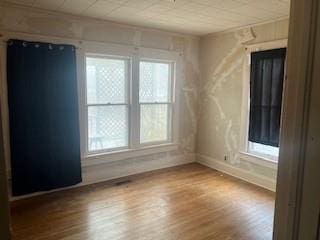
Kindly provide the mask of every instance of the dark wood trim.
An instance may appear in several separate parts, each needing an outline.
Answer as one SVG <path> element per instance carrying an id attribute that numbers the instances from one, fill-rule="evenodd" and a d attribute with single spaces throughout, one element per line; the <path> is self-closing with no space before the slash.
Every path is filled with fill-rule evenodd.
<path id="1" fill-rule="evenodd" d="M 10 232 L 10 218 L 9 209 L 8 192 L 7 185 L 8 187 L 7 179 L 5 159 L 4 148 L 3 134 L 2 127 L 2 121 L 0 121 L 0 204 L 1 208 L 0 213 L 0 232 L 1 240 L 9 240 L 11 239 Z M 1 110 L 1 102 L 0 105 L 0 120 L 2 120 L 1 115 L 2 117 Z M 1 78 L 1 73 L 0 76 Z"/>

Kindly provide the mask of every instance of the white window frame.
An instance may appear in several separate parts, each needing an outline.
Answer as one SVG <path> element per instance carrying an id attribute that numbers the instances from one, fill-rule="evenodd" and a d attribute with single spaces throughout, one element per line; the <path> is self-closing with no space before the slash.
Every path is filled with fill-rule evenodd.
<path id="1" fill-rule="evenodd" d="M 83 42 L 78 52 L 77 58 L 78 62 L 78 77 L 79 91 L 81 146 L 82 162 L 83 166 L 87 166 L 126 159 L 128 158 L 168 151 L 172 151 L 178 149 L 178 143 L 179 121 L 178 117 L 179 103 L 177 96 L 179 95 L 179 84 L 181 76 L 181 56 L 178 52 L 155 49 L 147 48 L 139 48 L 120 44 L 102 43 L 97 43 Z M 88 123 L 86 77 L 86 56 L 98 57 L 103 56 L 114 58 L 130 59 L 129 65 L 131 72 L 128 89 L 128 147 L 124 147 L 112 149 L 93 151 L 88 151 Z M 140 144 L 140 124 L 139 89 L 139 67 L 140 61 L 146 61 L 163 62 L 172 64 L 171 68 L 172 72 L 171 87 L 171 105 L 172 109 L 171 124 L 171 135 L 168 141 L 155 142 L 143 144 Z"/>
<path id="2" fill-rule="evenodd" d="M 141 139 L 139 135 L 139 144 L 142 148 L 143 147 L 162 144 L 167 144 L 172 142 L 172 135 L 173 115 L 172 117 L 173 111 L 174 93 L 175 71 L 175 67 L 176 63 L 173 61 L 160 59 L 142 58 L 140 57 L 139 61 L 139 65 L 141 62 L 160 63 L 169 64 L 169 72 L 170 82 L 169 97 L 170 97 L 169 101 L 165 102 L 156 102 L 158 101 L 150 102 L 140 102 L 139 100 L 139 113 L 141 109 L 141 105 L 166 104 L 168 107 L 168 120 L 167 118 L 168 123 L 167 136 L 168 136 L 167 140 L 161 141 L 157 141 L 142 143 L 140 141 Z M 139 114 L 139 130 L 141 130 L 140 127 L 140 118 L 141 114 Z M 139 76 L 140 78 L 140 73 Z"/>
<path id="3" fill-rule="evenodd" d="M 287 39 L 282 39 L 280 40 L 272 41 L 254 44 L 249 45 L 245 45 L 246 55 L 243 66 L 243 86 L 242 101 L 241 118 L 240 141 L 240 146 L 239 150 L 240 156 L 244 157 L 247 160 L 261 165 L 277 164 L 278 160 L 278 156 L 270 155 L 252 151 L 249 150 L 249 144 L 250 144 L 248 139 L 249 125 L 250 101 L 250 82 L 251 54 L 252 52 L 268 50 L 283 48 L 287 48 Z"/>
<path id="4" fill-rule="evenodd" d="M 126 75 L 128 78 L 126 83 L 125 81 L 125 84 L 126 98 L 124 103 L 96 103 L 94 104 L 88 103 L 87 98 L 87 78 L 86 80 L 86 84 L 85 105 L 85 109 L 86 113 L 85 120 L 87 124 L 86 133 L 86 149 L 85 149 L 88 154 L 97 154 L 107 152 L 111 152 L 118 151 L 126 149 L 130 146 L 130 142 L 131 138 L 129 137 L 130 129 L 130 113 L 131 107 L 130 98 L 132 77 L 131 74 L 131 58 L 127 56 L 97 54 L 89 53 L 85 53 L 85 63 L 87 57 L 104 59 L 117 60 L 122 60 L 127 61 L 126 71 L 127 71 Z M 98 150 L 89 150 L 89 130 L 88 125 L 89 121 L 88 116 L 88 111 L 90 106 L 102 107 L 103 106 L 125 106 L 127 109 L 128 137 L 127 142 L 127 146 L 118 147 Z M 86 66 L 84 70 L 86 72 Z"/>

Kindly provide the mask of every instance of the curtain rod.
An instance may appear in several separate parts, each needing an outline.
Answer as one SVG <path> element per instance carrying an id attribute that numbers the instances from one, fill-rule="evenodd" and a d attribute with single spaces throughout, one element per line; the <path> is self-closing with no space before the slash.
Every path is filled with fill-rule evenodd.
<path id="1" fill-rule="evenodd" d="M 35 33 L 19 32 L 11 31 L 0 29 L 0 38 L 4 38 L 9 37 L 8 38 L 12 37 L 9 35 L 15 35 L 11 38 L 15 37 L 19 38 L 21 35 L 22 39 L 24 36 L 34 38 L 39 38 L 46 39 L 43 41 L 50 41 L 49 38 L 52 38 L 53 42 L 54 40 L 59 41 L 66 41 L 71 42 L 75 45 L 83 43 L 82 42 L 82 40 L 77 39 L 73 39 L 69 38 L 59 37 L 49 35 L 33 34 Z M 6 42 L 8 42 L 4 39 L 2 40 Z M 35 41 L 37 41 L 36 39 Z M 76 47 L 78 47 L 77 45 Z M 47 39 L 49 40 L 46 40 Z"/>
<path id="2" fill-rule="evenodd" d="M 40 41 L 36 41 L 36 42 L 43 43 L 54 44 L 59 45 L 57 43 L 45 42 Z M 2 42 L 7 44 L 9 42 L 6 40 L 2 40 Z M 82 49 L 80 47 L 74 46 L 72 46 L 76 49 Z M 27 40 L 20 40 L 22 41 L 26 41 L 27 43 Z M 63 44 L 62 42 L 61 44 Z"/>
<path id="3" fill-rule="evenodd" d="M 111 44 L 123 46 L 127 46 L 131 47 L 149 49 L 153 49 L 172 52 L 177 53 L 183 55 L 182 51 L 173 50 L 169 48 L 145 47 L 138 45 L 132 44 L 120 43 L 109 41 L 89 40 L 79 38 L 75 38 L 59 37 L 51 35 L 44 35 L 31 33 L 25 32 L 18 32 L 7 30 L 0 29 L 0 39 L 4 37 L 8 37 L 5 35 L 19 35 L 24 36 L 22 35 L 28 36 L 32 38 L 36 37 L 43 38 L 53 38 L 53 40 L 76 42 L 80 45 L 84 43 L 88 43 L 107 44 Z M 78 46 L 77 46 L 80 50 L 82 48 Z"/>

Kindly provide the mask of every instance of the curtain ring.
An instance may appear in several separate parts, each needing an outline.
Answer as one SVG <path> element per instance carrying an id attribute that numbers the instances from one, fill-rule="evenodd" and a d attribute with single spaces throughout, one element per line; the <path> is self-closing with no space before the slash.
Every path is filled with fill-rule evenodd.
<path id="1" fill-rule="evenodd" d="M 8 44 L 8 46 L 12 46 L 13 45 L 13 41 L 9 41 Z"/>
<path id="2" fill-rule="evenodd" d="M 51 51 L 53 48 L 51 44 L 48 45 L 48 46 Z"/>
<path id="3" fill-rule="evenodd" d="M 35 44 L 35 48 L 39 48 L 39 44 Z"/>
<path id="4" fill-rule="evenodd" d="M 28 45 L 26 44 L 28 43 L 24 42 L 22 43 L 23 47 L 26 47 Z"/>
<path id="5" fill-rule="evenodd" d="M 60 46 L 59 49 L 62 50 L 64 49 L 64 46 Z"/>

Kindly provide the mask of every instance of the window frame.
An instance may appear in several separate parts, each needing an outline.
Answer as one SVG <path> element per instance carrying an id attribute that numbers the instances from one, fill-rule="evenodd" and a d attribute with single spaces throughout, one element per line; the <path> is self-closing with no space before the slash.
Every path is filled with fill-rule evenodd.
<path id="1" fill-rule="evenodd" d="M 250 142 L 248 139 L 248 147 L 247 151 L 248 153 L 256 156 L 263 157 L 267 159 L 269 159 L 276 162 L 278 161 L 279 147 L 268 146 L 268 145 L 258 143 Z M 264 146 L 266 148 L 276 148 L 278 149 L 278 153 L 277 155 L 261 152 L 253 150 L 252 151 L 252 147 L 253 149 L 255 144 Z"/>
<path id="2" fill-rule="evenodd" d="M 166 102 L 156 102 L 158 101 L 150 102 L 140 102 L 140 97 L 138 102 L 139 108 L 139 132 L 141 135 L 140 123 L 141 119 L 141 105 L 159 105 L 163 104 L 168 106 L 168 116 L 167 121 L 168 125 L 167 134 L 168 138 L 166 140 L 160 141 L 153 141 L 142 143 L 141 142 L 141 136 L 139 136 L 139 145 L 140 147 L 144 147 L 162 144 L 167 144 L 172 142 L 173 136 L 172 130 L 173 122 L 173 110 L 174 94 L 175 71 L 175 67 L 176 63 L 174 61 L 168 60 L 159 59 L 147 58 L 139 58 L 139 70 L 140 68 L 140 63 L 142 62 L 159 63 L 168 64 L 169 66 L 169 75 L 170 79 L 169 80 L 170 82 L 168 95 L 170 99 Z M 139 74 L 138 84 L 140 84 L 140 71 Z M 140 87 L 139 90 L 140 92 Z"/>
<path id="3" fill-rule="evenodd" d="M 179 115 L 179 100 L 175 97 L 179 95 L 179 83 L 182 76 L 181 71 L 181 53 L 172 51 L 148 48 L 142 48 L 126 45 L 107 43 L 101 43 L 83 42 L 77 54 L 78 70 L 79 110 L 81 141 L 81 153 L 83 165 L 87 166 L 126 159 L 132 157 L 140 156 L 167 151 L 172 151 L 178 149 Z M 86 103 L 87 103 L 86 56 L 107 56 L 113 58 L 120 58 L 130 59 L 129 66 L 129 72 L 130 78 L 128 88 L 128 138 L 128 146 L 124 147 L 94 151 L 89 151 L 88 146 L 88 115 Z M 172 63 L 171 95 L 172 95 L 171 137 L 168 141 L 154 142 L 146 144 L 140 144 L 140 124 L 139 91 L 139 68 L 140 60 L 153 60 L 157 62 L 161 62 Z"/>
<path id="4" fill-rule="evenodd" d="M 281 48 L 287 48 L 287 39 L 281 39 L 279 40 L 266 42 L 253 44 L 245 45 L 245 54 L 246 54 L 243 66 L 243 84 L 242 101 L 241 118 L 240 141 L 239 150 L 240 156 L 243 156 L 246 160 L 249 156 L 251 162 L 252 161 L 258 164 L 261 164 L 261 161 L 268 162 L 272 164 L 278 164 L 278 156 L 270 155 L 254 151 L 250 151 L 249 146 L 250 143 L 248 138 L 249 130 L 249 125 L 250 103 L 250 79 L 251 57 L 251 53 L 253 52 L 269 50 Z"/>
<path id="5" fill-rule="evenodd" d="M 86 88 L 85 86 L 86 91 L 85 98 L 85 107 L 86 113 L 85 117 L 86 125 L 86 151 L 88 155 L 92 155 L 107 152 L 105 153 L 111 152 L 128 149 L 130 145 L 130 140 L 131 140 L 129 136 L 130 132 L 130 120 L 131 116 L 130 112 L 131 108 L 131 84 L 132 80 L 131 67 L 132 62 L 130 57 L 126 56 L 112 55 L 99 54 L 85 53 L 84 58 L 85 56 L 85 76 L 86 82 L 85 80 Z M 98 103 L 92 104 L 88 103 L 87 94 L 87 82 L 86 61 L 88 57 L 102 59 L 118 60 L 122 60 L 126 61 L 126 74 L 127 78 L 125 82 L 125 86 L 126 96 L 124 103 Z M 127 141 L 127 146 L 116 147 L 112 148 L 108 148 L 97 150 L 89 150 L 89 121 L 88 117 L 89 113 L 89 107 L 94 107 L 117 106 L 125 106 L 127 109 L 127 118 L 126 120 L 128 125 L 127 128 L 128 132 L 127 133 L 128 136 Z"/>

